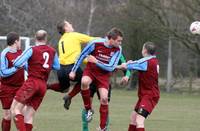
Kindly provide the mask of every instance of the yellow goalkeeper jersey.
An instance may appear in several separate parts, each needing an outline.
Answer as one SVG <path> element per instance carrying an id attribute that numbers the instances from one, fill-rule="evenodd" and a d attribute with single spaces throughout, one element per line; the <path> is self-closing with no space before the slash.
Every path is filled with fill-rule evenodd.
<path id="1" fill-rule="evenodd" d="M 94 39 L 95 39 L 95 37 L 91 37 L 87 35 L 75 32 L 70 32 L 68 33 L 64 33 L 60 39 L 58 45 L 59 56 L 59 60 L 61 65 L 65 65 L 74 64 L 76 60 L 79 56 L 81 52 L 81 44 L 86 44 L 90 41 Z"/>

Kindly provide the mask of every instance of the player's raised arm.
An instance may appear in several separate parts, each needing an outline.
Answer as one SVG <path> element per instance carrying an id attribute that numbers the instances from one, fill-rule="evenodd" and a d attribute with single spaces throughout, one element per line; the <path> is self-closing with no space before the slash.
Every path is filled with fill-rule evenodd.
<path id="1" fill-rule="evenodd" d="M 107 71 L 112 72 L 116 67 L 119 61 L 121 54 L 121 50 L 120 50 L 116 52 L 115 53 L 112 57 L 109 63 L 107 64 L 104 63 L 100 61 L 97 61 L 96 65 L 102 69 Z"/>
<path id="2" fill-rule="evenodd" d="M 143 61 L 145 62 L 139 62 L 141 63 L 137 62 L 127 64 L 127 69 L 135 70 L 146 71 L 147 69 L 147 61 Z"/>
<path id="3" fill-rule="evenodd" d="M 13 64 L 15 68 L 16 67 L 19 68 L 23 66 L 24 66 L 24 65 L 27 61 L 32 55 L 32 51 L 33 53 L 32 48 L 30 48 L 26 50 L 21 54 L 23 55 L 21 55 L 15 60 Z"/>
<path id="4" fill-rule="evenodd" d="M 92 37 L 88 35 L 76 32 L 74 32 L 74 37 L 75 37 L 79 40 L 81 44 L 86 44 L 91 41 L 95 39 L 97 39 L 97 37 Z"/>
<path id="5" fill-rule="evenodd" d="M 2 77 L 6 77 L 10 76 L 16 72 L 18 70 L 14 67 L 8 68 L 8 61 L 5 55 L 6 55 L 6 50 L 2 52 L 1 55 L 0 62 L 1 60 L 0 69 L 0 76 Z"/>
<path id="6" fill-rule="evenodd" d="M 72 72 L 76 72 L 76 71 L 84 59 L 85 58 L 94 50 L 95 46 L 96 45 L 92 42 L 94 41 L 91 42 L 84 48 L 79 57 L 74 65 L 72 69 Z"/>
<path id="7" fill-rule="evenodd" d="M 54 59 L 52 67 L 54 70 L 59 70 L 60 69 L 60 65 L 57 53 L 56 53 L 54 57 Z"/>

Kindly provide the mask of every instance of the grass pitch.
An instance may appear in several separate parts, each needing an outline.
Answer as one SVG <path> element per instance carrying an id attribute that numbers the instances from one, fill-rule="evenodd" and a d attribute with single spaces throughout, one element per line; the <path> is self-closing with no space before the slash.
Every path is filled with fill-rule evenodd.
<path id="1" fill-rule="evenodd" d="M 145 125 L 146 127 L 146 131 L 200 131 L 200 96 L 196 96 L 187 94 L 181 95 L 183 94 L 171 94 L 161 93 L 161 98 L 156 108 L 146 121 Z M 34 126 L 33 131 L 81 131 L 81 119 L 82 99 L 80 95 L 76 96 L 73 100 L 71 105 L 70 110 L 65 110 L 63 107 L 63 99 L 62 101 L 63 94 L 56 93 L 52 91 L 48 91 L 45 97 L 41 106 L 36 114 L 34 122 Z M 111 126 L 110 124 L 111 131 L 127 131 L 131 110 L 133 106 L 132 105 L 136 102 L 137 98 L 136 91 L 117 90 L 113 90 L 112 95 L 110 106 L 110 118 Z M 95 97 L 93 101 L 93 106 L 95 113 L 93 121 L 89 124 L 90 128 L 90 131 L 96 131 L 96 129 L 99 125 L 99 100 Z M 12 131 L 16 130 L 13 126 Z"/>

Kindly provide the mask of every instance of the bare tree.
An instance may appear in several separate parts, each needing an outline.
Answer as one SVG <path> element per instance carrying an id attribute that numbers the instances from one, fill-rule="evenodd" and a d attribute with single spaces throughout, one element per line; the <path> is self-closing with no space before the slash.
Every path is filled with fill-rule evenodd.
<path id="1" fill-rule="evenodd" d="M 96 0 L 91 0 L 90 5 L 90 12 L 88 22 L 87 29 L 86 33 L 89 35 L 90 35 L 90 31 L 93 18 L 94 13 L 96 8 L 95 1 Z"/>
<path id="2" fill-rule="evenodd" d="M 165 87 L 167 92 L 170 92 L 172 84 L 172 77 L 173 79 L 172 70 L 172 41 L 171 37 L 169 37 L 168 50 L 168 57 L 167 72 L 167 78 L 166 87 Z"/>

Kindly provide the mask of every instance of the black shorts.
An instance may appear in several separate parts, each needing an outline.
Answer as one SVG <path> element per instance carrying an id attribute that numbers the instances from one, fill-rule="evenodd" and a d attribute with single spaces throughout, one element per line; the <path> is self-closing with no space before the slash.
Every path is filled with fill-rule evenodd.
<path id="1" fill-rule="evenodd" d="M 98 99 L 100 99 L 100 95 L 98 91 L 97 90 L 96 85 L 94 85 L 93 82 L 90 86 L 90 97 L 94 97 L 94 94 L 97 92 Z M 110 83 L 109 85 L 108 96 L 108 101 L 110 101 L 111 97 L 111 92 L 112 88 Z"/>
<path id="2" fill-rule="evenodd" d="M 70 64 L 72 65 L 61 65 L 60 70 L 56 72 L 58 73 L 57 74 L 60 86 L 61 90 L 60 88 L 61 91 L 68 90 L 70 86 L 70 81 L 76 82 L 81 84 L 81 80 L 83 72 L 81 68 L 79 67 L 76 72 L 76 76 L 74 80 L 72 80 L 69 78 L 69 74 L 71 71 L 74 65 L 75 64 Z"/>

